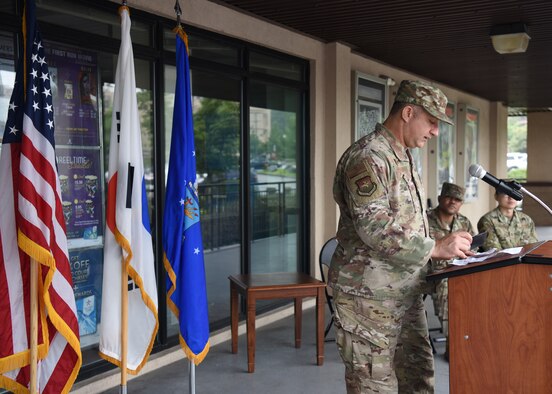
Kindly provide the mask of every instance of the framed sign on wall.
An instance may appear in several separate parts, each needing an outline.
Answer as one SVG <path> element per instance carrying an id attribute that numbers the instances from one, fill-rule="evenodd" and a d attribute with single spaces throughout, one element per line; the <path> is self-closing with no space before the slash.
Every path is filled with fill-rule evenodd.
<path id="1" fill-rule="evenodd" d="M 452 119 L 455 125 L 451 125 L 444 122 L 440 122 L 439 127 L 439 136 L 436 140 L 437 169 L 436 173 L 437 177 L 437 195 L 439 195 L 441 190 L 442 184 L 445 182 L 455 183 L 456 179 L 456 135 L 456 103 L 448 102 L 446 110 L 446 115 L 451 119 Z"/>
<path id="2" fill-rule="evenodd" d="M 479 125 L 480 115 L 478 109 L 463 104 L 459 104 L 458 109 L 458 129 L 460 133 L 459 138 L 458 157 L 458 161 L 462 166 L 461 168 L 462 176 L 459 181 L 464 183 L 466 191 L 465 201 L 469 202 L 478 198 L 478 179 L 471 176 L 468 171 L 470 165 L 478 163 L 479 133 Z"/>
<path id="3" fill-rule="evenodd" d="M 371 76 L 354 71 L 354 106 L 353 104 L 354 112 L 355 126 L 353 139 L 356 140 L 374 131 L 376 124 L 382 122 L 387 113 L 387 98 L 388 92 L 386 79 Z"/>

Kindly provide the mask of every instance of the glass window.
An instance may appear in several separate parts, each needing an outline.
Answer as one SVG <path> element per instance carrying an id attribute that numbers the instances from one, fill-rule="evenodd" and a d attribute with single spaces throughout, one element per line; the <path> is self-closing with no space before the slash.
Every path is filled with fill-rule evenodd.
<path id="1" fill-rule="evenodd" d="M 91 5 L 80 2 L 61 0 L 49 0 L 37 3 L 37 19 L 48 23 L 103 36 L 112 38 L 119 39 L 121 30 L 120 23 L 120 18 L 116 9 L 111 12 L 100 10 Z M 132 21 L 131 34 L 133 44 L 151 45 L 150 25 L 137 20 L 131 15 Z"/>
<path id="2" fill-rule="evenodd" d="M 55 120 L 56 154 L 68 242 L 69 256 L 79 322 L 79 330 L 83 355 L 83 366 L 99 359 L 97 352 L 99 339 L 99 328 L 101 324 L 101 309 L 103 266 L 103 234 L 105 218 L 106 184 L 105 184 L 111 126 L 115 72 L 118 55 L 102 53 L 72 46 L 45 41 L 45 50 L 51 78 Z M 153 149 L 153 98 L 150 78 L 152 65 L 147 61 L 136 59 L 135 66 L 138 106 L 141 122 L 143 153 L 146 175 L 150 218 L 154 218 Z"/>
<path id="3" fill-rule="evenodd" d="M 240 80 L 206 72 L 193 70 L 192 75 L 192 85 L 195 144 L 199 201 L 201 212 L 201 224 L 205 257 L 205 264 L 210 322 L 227 319 L 230 314 L 229 308 L 228 275 L 240 273 L 241 249 L 240 171 Z M 172 66 L 165 66 L 165 133 L 166 139 L 165 180 L 168 168 L 172 123 L 176 69 Z M 178 328 L 176 317 L 168 310 L 168 335 L 176 335 Z"/>
<path id="4" fill-rule="evenodd" d="M 246 272 L 303 271 L 298 250 L 304 251 L 300 219 L 304 201 L 302 194 L 303 177 L 301 168 L 304 133 L 304 99 L 308 61 L 250 46 L 246 43 L 194 28 L 190 38 L 191 62 L 202 67 L 192 68 L 192 95 L 197 166 L 210 321 L 215 327 L 227 323 L 229 315 L 228 275 Z M 44 42 L 52 83 L 56 130 L 56 150 L 75 296 L 78 310 L 83 363 L 80 377 L 94 374 L 97 366 L 104 367 L 97 354 L 101 314 L 106 185 L 117 53 L 120 37 L 120 23 L 115 4 L 98 6 L 93 2 L 71 2 L 67 0 L 50 0 L 37 3 L 37 17 L 56 37 L 57 42 Z M 156 202 L 164 198 L 155 187 L 156 175 L 167 177 L 175 82 L 175 66 L 164 65 L 162 74 L 154 72 L 153 65 L 174 49 L 174 33 L 165 28 L 162 42 L 153 40 L 154 33 L 172 21 L 138 12 L 132 20 L 132 42 L 143 50 L 135 51 L 136 92 L 140 116 L 147 195 L 152 229 L 157 229 L 162 216 L 156 209 Z M 0 35 L 0 127 L 5 124 L 7 109 L 14 82 L 15 35 L 5 29 Z M 166 321 L 160 321 L 159 338 L 177 337 L 177 319 L 168 311 Z M 164 120 L 165 146 L 154 146 L 155 118 L 162 115 Z M 165 276 L 160 249 L 156 248 L 156 271 L 159 279 Z M 14 1 L 0 9 L 14 16 Z M 165 297 L 160 295 L 159 310 L 162 316 L 166 307 Z M 166 161 L 155 160 L 164 148 Z M 153 86 L 164 86 L 164 92 L 154 92 Z M 159 93 L 164 94 L 160 103 L 153 100 Z M 259 79 L 267 79 L 278 84 L 267 84 Z M 247 50 L 252 55 L 247 59 L 243 56 Z M 90 36 L 103 42 L 92 42 Z M 152 58 L 163 51 L 163 57 Z M 251 182 L 243 184 L 243 176 Z M 157 80 L 163 74 L 164 81 Z"/>
<path id="5" fill-rule="evenodd" d="M 44 41 L 45 53 L 51 79 L 51 90 L 53 102 L 56 145 L 56 158 L 61 189 L 62 204 L 67 236 L 70 265 L 77 309 L 80 336 L 84 363 L 97 359 L 96 351 L 99 338 L 99 326 L 101 322 L 101 308 L 103 265 L 103 238 L 105 197 L 101 133 L 99 121 L 98 71 L 98 56 L 96 52 L 58 43 Z"/>
<path id="6" fill-rule="evenodd" d="M 5 1 L 1 3 L 0 4 L 0 12 L 9 13 L 15 13 L 15 5 L 14 7 L 15 2 L 10 2 L 12 1 L 7 2 Z"/>
<path id="7" fill-rule="evenodd" d="M 297 81 L 302 81 L 304 78 L 304 68 L 303 64 L 299 63 L 295 60 L 290 60 L 254 51 L 250 51 L 250 71 Z"/>
<path id="8" fill-rule="evenodd" d="M 14 39 L 12 34 L 0 34 L 0 129 L 3 134 L 7 118 L 9 102 L 13 89 L 15 81 L 14 49 Z"/>
<path id="9" fill-rule="evenodd" d="M 527 115 L 510 115 L 508 118 L 508 150 L 506 164 L 508 173 L 506 177 L 520 181 L 527 181 Z"/>
<path id="10" fill-rule="evenodd" d="M 298 215 L 300 211 L 300 190 L 298 186 L 298 167 L 299 137 L 301 130 L 301 95 L 299 91 L 289 88 L 252 81 L 250 93 L 251 105 L 249 109 L 250 127 L 251 205 L 250 209 L 251 219 L 251 273 L 280 272 L 293 272 L 299 270 L 298 261 Z"/>
<path id="11" fill-rule="evenodd" d="M 189 41 L 189 52 L 190 57 L 233 66 L 240 67 L 240 51 L 238 47 L 222 41 L 196 34 L 187 32 L 184 26 L 185 31 L 188 33 Z M 175 41 L 175 33 L 168 29 L 164 29 L 164 49 L 172 52 L 176 52 Z"/>

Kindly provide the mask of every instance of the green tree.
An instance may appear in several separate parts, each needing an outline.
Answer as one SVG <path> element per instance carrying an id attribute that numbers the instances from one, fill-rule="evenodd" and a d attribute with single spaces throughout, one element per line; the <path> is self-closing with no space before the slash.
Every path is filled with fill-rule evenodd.
<path id="1" fill-rule="evenodd" d="M 209 98 L 200 98 L 200 108 L 194 113 L 194 125 L 197 173 L 208 173 L 213 180 L 225 173 L 239 170 L 240 138 L 239 139 L 240 111 L 239 103 Z"/>
<path id="2" fill-rule="evenodd" d="M 153 171 L 153 111 L 152 91 L 144 89 L 137 89 L 137 102 L 139 115 L 141 134 L 143 158 L 146 171 Z"/>
<path id="3" fill-rule="evenodd" d="M 295 113 L 291 113 L 282 111 L 271 111 L 271 126 L 270 137 L 268 143 L 269 150 L 273 150 L 278 160 L 295 160 L 296 154 L 296 118 Z"/>
<path id="4" fill-rule="evenodd" d="M 266 154 L 267 144 L 261 142 L 257 135 L 253 134 L 250 134 L 250 138 L 249 142 L 250 148 L 250 154 L 252 158 L 259 158 L 259 156 L 266 157 Z"/>
<path id="5" fill-rule="evenodd" d="M 527 120 L 526 116 L 508 116 L 508 152 L 527 152 Z"/>

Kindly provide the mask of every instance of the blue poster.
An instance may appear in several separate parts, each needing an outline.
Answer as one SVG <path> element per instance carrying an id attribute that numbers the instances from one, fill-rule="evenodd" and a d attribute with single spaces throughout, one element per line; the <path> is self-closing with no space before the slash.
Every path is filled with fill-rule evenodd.
<path id="1" fill-rule="evenodd" d="M 69 257 L 73 283 L 73 288 L 76 302 L 79 328 L 79 333 L 81 337 L 96 333 L 100 318 L 102 291 L 103 253 L 103 248 L 95 248 L 93 249 L 78 249 L 69 251 Z"/>

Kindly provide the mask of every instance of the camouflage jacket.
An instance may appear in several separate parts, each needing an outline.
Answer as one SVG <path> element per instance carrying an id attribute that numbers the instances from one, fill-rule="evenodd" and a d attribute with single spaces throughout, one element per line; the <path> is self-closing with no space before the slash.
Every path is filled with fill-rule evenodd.
<path id="1" fill-rule="evenodd" d="M 474 229 L 469 219 L 465 216 L 458 213 L 454 218 L 450 227 L 441 221 L 437 213 L 439 207 L 437 207 L 427 212 L 427 216 L 428 220 L 430 237 L 433 239 L 438 240 L 455 231 L 466 231 L 473 235 L 475 234 Z M 432 260 L 432 269 L 438 269 L 445 268 L 449 260 Z"/>
<path id="2" fill-rule="evenodd" d="M 521 246 L 538 241 L 534 221 L 527 215 L 522 212 L 515 210 L 512 219 L 508 218 L 500 212 L 498 207 L 482 216 L 477 225 L 479 232 L 487 231 L 488 233 L 486 240 L 483 246 L 483 250 L 488 250 L 492 248 L 503 249 Z"/>
<path id="3" fill-rule="evenodd" d="M 343 155 L 338 163 L 334 180 L 333 193 L 340 210 L 340 217 L 337 234 L 339 243 L 332 259 L 329 274 L 329 284 L 333 288 L 346 293 L 374 299 L 399 299 L 422 292 L 425 285 L 425 277 L 429 269 L 428 261 L 435 243 L 429 236 L 427 220 L 423 206 L 425 197 L 419 176 L 413 166 L 410 152 L 402 146 L 388 130 L 378 123 L 375 131 L 352 144 Z"/>

